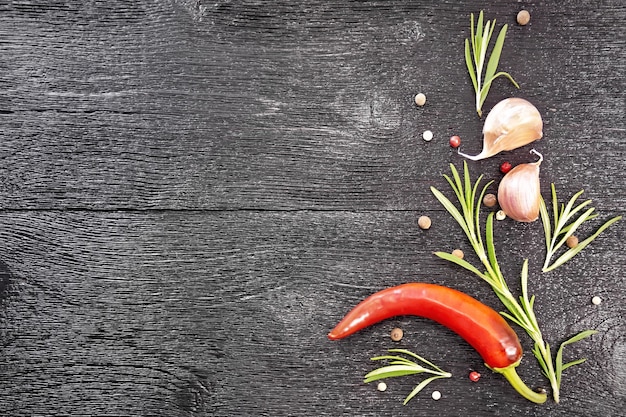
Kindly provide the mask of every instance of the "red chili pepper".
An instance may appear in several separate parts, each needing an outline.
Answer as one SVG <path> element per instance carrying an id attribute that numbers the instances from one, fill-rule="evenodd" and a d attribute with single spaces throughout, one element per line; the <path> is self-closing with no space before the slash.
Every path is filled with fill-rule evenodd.
<path id="1" fill-rule="evenodd" d="M 522 357 L 522 348 L 515 332 L 496 311 L 468 295 L 459 291 L 439 285 L 424 283 L 408 283 L 399 286 L 386 289 L 376 293 L 365 299 L 344 317 L 341 321 L 327 336 L 332 340 L 341 339 L 369 326 L 391 317 L 405 315 L 413 315 L 431 319 L 443 325 L 458 334 L 472 346 L 483 358 L 486 365 L 496 372 L 502 373 L 518 392 L 531 401 L 538 403 L 544 403 L 547 397 L 531 390 L 521 380 L 515 370 Z"/>

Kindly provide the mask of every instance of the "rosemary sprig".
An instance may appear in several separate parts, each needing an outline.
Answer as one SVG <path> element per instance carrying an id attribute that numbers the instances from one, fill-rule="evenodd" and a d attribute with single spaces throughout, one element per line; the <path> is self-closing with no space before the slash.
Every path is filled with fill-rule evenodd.
<path id="1" fill-rule="evenodd" d="M 467 164 L 464 160 L 463 180 L 454 165 L 450 164 L 452 176 L 444 175 L 453 190 L 462 209 L 460 210 L 436 188 L 431 187 L 431 191 L 462 228 L 476 254 L 485 268 L 483 272 L 465 260 L 444 252 L 436 252 L 435 255 L 452 262 L 472 272 L 489 284 L 508 311 L 501 314 L 524 329 L 534 342 L 533 352 L 550 383 L 555 402 L 559 402 L 561 378 L 562 372 L 569 367 L 584 362 L 584 358 L 562 365 L 563 347 L 583 339 L 595 333 L 592 329 L 577 334 L 560 345 L 555 360 L 553 360 L 549 344 L 544 341 L 534 310 L 535 296 L 528 296 L 528 260 L 524 260 L 521 275 L 522 295 L 517 299 L 510 291 L 497 261 L 493 237 L 493 222 L 494 214 L 490 213 L 486 220 L 484 240 L 480 223 L 480 205 L 486 190 L 493 182 L 488 182 L 477 195 L 482 175 L 476 181 L 472 186 Z"/>
<path id="2" fill-rule="evenodd" d="M 495 79 L 501 76 L 505 76 L 518 88 L 520 87 L 510 74 L 503 72 L 496 72 L 503 46 L 508 26 L 505 24 L 501 29 L 494 45 L 490 58 L 486 61 L 487 52 L 491 37 L 495 28 L 496 20 L 486 22 L 483 28 L 483 11 L 481 11 L 477 19 L 476 28 L 474 26 L 474 14 L 470 14 L 470 27 L 471 33 L 470 40 L 465 39 L 465 58 L 466 64 L 476 95 L 476 109 L 479 117 L 482 117 L 482 106 L 486 98 L 492 83 Z M 485 70 L 483 79 L 483 69 Z"/>
<path id="3" fill-rule="evenodd" d="M 410 351 L 403 349 L 389 349 L 389 353 L 400 353 L 414 358 L 433 369 L 427 368 L 409 359 L 400 356 L 388 355 L 371 358 L 372 361 L 385 360 L 390 361 L 388 366 L 381 367 L 365 375 L 364 383 L 367 383 L 386 378 L 395 377 L 425 373 L 433 375 L 422 381 L 417 385 L 405 399 L 403 403 L 405 405 L 416 395 L 431 382 L 440 378 L 448 378 L 452 376 L 450 373 L 444 371 L 433 363 Z"/>
<path id="4" fill-rule="evenodd" d="M 551 183 L 551 191 L 553 211 L 553 222 L 551 225 L 550 216 L 545 201 L 541 198 L 540 205 L 540 210 L 546 242 L 546 256 L 542 271 L 545 272 L 551 271 L 562 265 L 581 251 L 595 239 L 601 233 L 614 223 L 621 219 L 621 216 L 617 216 L 609 220 L 600 227 L 597 231 L 574 247 L 567 250 L 550 265 L 551 259 L 566 242 L 569 237 L 573 235 L 581 224 L 598 216 L 594 213 L 595 207 L 589 207 L 576 218 L 576 214 L 580 212 L 590 204 L 592 200 L 587 200 L 579 204 L 575 208 L 576 200 L 582 195 L 583 189 L 575 194 L 569 201 L 567 205 L 561 204 L 559 207 L 555 185 Z"/>

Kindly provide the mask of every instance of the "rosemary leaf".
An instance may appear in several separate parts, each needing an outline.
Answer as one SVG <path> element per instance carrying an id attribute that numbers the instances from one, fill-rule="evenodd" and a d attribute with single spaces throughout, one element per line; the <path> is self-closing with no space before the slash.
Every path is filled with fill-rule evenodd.
<path id="1" fill-rule="evenodd" d="M 551 194 L 553 206 L 553 215 L 555 230 L 559 229 L 558 228 L 557 221 L 559 217 L 559 211 L 558 206 L 559 208 L 558 202 L 555 185 L 554 183 L 551 183 Z"/>
<path id="2" fill-rule="evenodd" d="M 465 43 L 465 56 L 466 64 L 475 91 L 478 91 L 478 86 L 471 54 L 469 42 L 466 38 Z"/>
<path id="3" fill-rule="evenodd" d="M 490 78 L 486 78 L 483 87 L 481 91 L 480 102 L 481 108 L 485 100 L 492 83 L 499 77 L 503 76 L 509 79 L 514 86 L 519 89 L 520 88 L 518 84 L 512 77 L 509 73 L 500 71 L 496 74 Z"/>
<path id="4" fill-rule="evenodd" d="M 500 58 L 503 47 L 508 25 L 505 24 L 500 31 L 497 39 L 492 50 L 486 69 L 485 76 L 485 84 L 481 91 L 481 99 L 480 101 L 481 107 L 484 102 L 490 87 L 491 81 L 498 77 L 495 76 L 497 68 Z M 495 19 L 493 23 L 492 30 L 495 28 Z"/>
<path id="5" fill-rule="evenodd" d="M 572 225 L 570 224 L 571 225 L 566 226 L 561 230 L 560 231 L 561 234 L 566 233 L 570 230 Z M 591 220 L 598 217 L 599 215 L 596 213 L 595 213 L 588 216 L 587 220 Z"/>
<path id="6" fill-rule="evenodd" d="M 487 252 L 489 260 L 492 267 L 496 272 L 496 274 L 500 275 L 500 269 L 496 257 L 494 241 L 493 236 L 493 222 L 494 214 L 490 213 L 487 218 L 486 223 L 485 242 L 486 240 Z"/>
<path id="7" fill-rule="evenodd" d="M 596 330 L 584 330 L 562 343 L 561 346 L 562 347 L 566 345 L 572 344 L 598 333 L 598 331 Z"/>
<path id="8" fill-rule="evenodd" d="M 405 405 L 416 395 L 432 381 L 440 378 L 444 378 L 444 376 L 433 376 L 424 380 L 415 387 L 412 391 L 405 399 L 402 404 Z"/>
<path id="9" fill-rule="evenodd" d="M 563 365 L 562 361 L 563 353 L 563 348 L 567 345 L 577 342 L 594 334 L 598 332 L 595 330 L 586 330 L 579 333 L 567 340 L 562 343 L 557 351 L 555 359 L 555 369 L 557 382 L 560 387 L 562 371 L 566 369 L 577 364 L 583 363 L 587 359 L 579 359 L 568 363 Z"/>
<path id="10" fill-rule="evenodd" d="M 472 49 L 473 58 L 479 55 L 477 50 L 476 49 L 476 45 L 475 41 L 476 37 L 475 36 L 474 15 L 472 12 L 470 15 L 470 38 Z M 482 16 L 482 12 L 481 10 L 481 14 Z"/>
<path id="11" fill-rule="evenodd" d="M 439 191 L 435 188 L 431 186 L 431 191 L 448 212 L 449 212 L 461 227 L 466 235 L 470 236 L 470 231 L 468 230 L 463 217 L 455 206 Z"/>
<path id="12" fill-rule="evenodd" d="M 533 328 L 539 328 L 538 322 L 535 314 L 533 309 L 534 305 L 535 296 L 528 298 L 528 259 L 525 259 L 523 265 L 521 275 L 521 282 L 522 296 L 520 297 L 522 306 L 524 310 L 525 314 L 525 318 L 531 323 Z"/>
<path id="13" fill-rule="evenodd" d="M 566 207 L 565 211 L 567 212 L 571 211 L 578 197 L 584 193 L 584 190 L 580 190 L 580 191 L 574 194 L 569 201 Z"/>
<path id="14" fill-rule="evenodd" d="M 526 326 L 522 323 L 518 319 L 514 317 L 510 314 L 505 312 L 500 312 L 501 315 L 513 322 L 519 326 L 523 328 L 526 328 Z"/>
<path id="15" fill-rule="evenodd" d="M 474 206 L 474 201 L 475 193 L 472 192 L 473 188 L 470 179 L 469 170 L 467 162 L 464 159 L 463 163 L 464 170 L 463 175 L 464 179 L 465 201 L 465 207 L 471 210 Z M 479 178 L 476 185 L 477 185 L 481 178 Z"/>
<path id="16" fill-rule="evenodd" d="M 461 192 L 457 187 L 456 183 L 448 176 L 444 174 L 444 177 L 450 185 L 453 190 L 455 194 L 455 195 L 461 204 L 462 205 L 465 200 L 462 196 Z"/>
<path id="17" fill-rule="evenodd" d="M 397 362 L 402 362 L 403 365 L 404 364 L 411 364 L 412 362 L 408 359 L 397 356 L 386 355 L 384 356 L 380 356 L 371 358 L 372 361 L 383 360 L 391 360 Z M 390 363 L 394 364 L 393 362 Z M 397 363 L 400 364 L 402 364 L 401 363 Z"/>
<path id="18" fill-rule="evenodd" d="M 539 364 L 542 369 L 542 372 L 546 378 L 549 378 L 549 373 L 545 359 L 544 359 L 538 344 L 536 342 L 532 350 L 532 351 L 538 361 Z"/>
<path id="19" fill-rule="evenodd" d="M 445 373 L 443 370 L 431 362 L 420 356 L 416 354 L 415 353 L 405 349 L 389 349 L 389 352 L 398 353 L 402 353 L 411 356 L 433 368 L 443 373 Z"/>
<path id="20" fill-rule="evenodd" d="M 379 368 L 369 373 L 365 376 L 364 382 L 367 383 L 386 378 L 403 376 L 421 373 L 424 372 L 423 368 L 419 367 L 420 368 L 409 365 L 391 365 Z"/>
<path id="21" fill-rule="evenodd" d="M 483 32 L 483 12 L 482 10 L 480 11 L 476 26 L 476 39 L 481 41 L 476 43 L 478 47 L 478 44 L 482 44 Z M 481 51 L 480 51 L 479 49 L 479 55 L 478 53 L 479 56 Z"/>
<path id="22" fill-rule="evenodd" d="M 516 313 L 518 309 L 513 299 L 508 299 L 509 296 L 505 294 L 505 291 L 501 290 L 494 286 L 492 288 L 507 310 L 512 314 L 518 315 Z M 523 328 L 528 331 L 528 327 L 523 324 L 518 318 L 514 318 L 515 322 Z M 507 312 L 500 312 L 500 314 L 506 317 Z"/>
<path id="23" fill-rule="evenodd" d="M 562 216 L 563 218 L 563 222 L 565 223 L 570 219 L 574 217 L 574 215 L 592 202 L 591 200 L 586 200 L 584 202 L 572 209 L 572 207 L 568 205 L 566 208 L 566 214 Z"/>
<path id="24" fill-rule="evenodd" d="M 582 359 L 575 360 L 562 365 L 561 370 L 561 372 L 572 366 L 584 363 L 585 361 L 586 363 L 586 358 L 582 358 Z"/>
<path id="25" fill-rule="evenodd" d="M 554 251 L 558 250 L 561 246 L 565 244 L 568 237 L 572 235 L 578 228 L 581 224 L 589 219 L 595 209 L 595 208 L 591 207 L 584 213 L 578 217 L 579 218 L 567 226 L 567 233 L 562 230 L 559 233 L 559 235 L 563 234 L 562 238 L 559 241 L 554 247 Z"/>
<path id="26" fill-rule="evenodd" d="M 543 198 L 540 196 L 540 210 L 541 218 L 544 230 L 544 234 L 546 243 L 546 250 L 548 254 L 550 251 L 551 243 L 552 239 L 550 218 L 548 214 L 547 207 Z"/>
<path id="27" fill-rule="evenodd" d="M 484 30 L 482 34 L 481 45 L 480 49 L 481 53 L 479 56 L 479 63 L 478 68 L 481 72 L 479 75 L 479 79 L 481 75 L 482 75 L 482 70 L 484 66 L 486 55 L 490 39 L 491 30 L 490 32 L 491 21 L 487 21 L 485 25 Z"/>
<path id="28" fill-rule="evenodd" d="M 522 296 L 520 296 L 520 300 L 527 314 L 529 313 L 530 307 L 530 303 L 528 297 L 528 260 L 526 259 L 523 264 L 522 268 L 521 277 L 521 282 Z"/>
<path id="29" fill-rule="evenodd" d="M 477 244 L 482 247 L 483 244 L 482 239 L 482 235 L 480 232 L 480 208 L 487 189 L 494 181 L 489 181 L 483 188 L 477 200 L 475 200 L 475 229 L 477 232 L 476 236 L 477 238 Z M 483 176 L 481 175 L 476 182 L 474 189 L 475 191 Z M 497 262 L 495 266 L 497 268 Z M 499 270 L 497 273 L 499 274 Z"/>
<path id="30" fill-rule="evenodd" d="M 446 252 L 435 252 L 434 254 L 439 257 L 454 263 L 470 271 L 484 279 L 489 279 L 485 275 L 472 265 L 468 262 L 456 256 Z"/>
<path id="31" fill-rule="evenodd" d="M 463 183 L 458 172 L 456 168 L 453 164 L 450 164 L 457 192 L 457 197 L 465 215 L 468 212 L 467 201 L 464 190 Z"/>

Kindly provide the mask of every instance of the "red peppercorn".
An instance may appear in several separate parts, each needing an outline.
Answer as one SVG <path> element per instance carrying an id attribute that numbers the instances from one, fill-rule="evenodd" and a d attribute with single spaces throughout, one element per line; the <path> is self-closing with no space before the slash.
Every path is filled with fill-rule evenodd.
<path id="1" fill-rule="evenodd" d="M 510 162 L 506 161 L 500 165 L 500 171 L 504 174 L 508 173 L 512 168 L 512 164 Z"/>
<path id="2" fill-rule="evenodd" d="M 481 375 L 481 374 L 475 371 L 471 371 L 469 375 L 469 379 L 473 382 L 477 382 L 480 379 Z"/>
<path id="3" fill-rule="evenodd" d="M 459 136 L 457 135 L 453 135 L 455 136 L 451 136 L 449 142 L 451 147 L 454 148 L 458 148 L 460 145 L 461 144 L 461 140 Z"/>

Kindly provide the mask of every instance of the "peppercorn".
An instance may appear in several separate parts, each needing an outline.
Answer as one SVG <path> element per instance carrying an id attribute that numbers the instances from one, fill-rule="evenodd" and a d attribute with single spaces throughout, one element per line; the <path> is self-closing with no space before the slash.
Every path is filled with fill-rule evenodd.
<path id="1" fill-rule="evenodd" d="M 377 386 L 378 391 L 385 392 L 387 388 L 387 384 L 384 382 L 380 382 Z"/>
<path id="2" fill-rule="evenodd" d="M 506 218 L 506 214 L 503 210 L 499 210 L 496 214 L 496 216 L 495 216 L 497 220 L 504 220 Z"/>
<path id="3" fill-rule="evenodd" d="M 595 296 L 592 298 L 592 302 L 594 305 L 598 305 L 601 304 L 602 300 L 601 297 L 597 296 Z"/>
<path id="4" fill-rule="evenodd" d="M 574 248 L 577 246 L 578 246 L 579 241 L 577 237 L 573 235 L 572 235 L 568 237 L 566 241 L 566 245 L 570 248 Z"/>
<path id="5" fill-rule="evenodd" d="M 433 391 L 432 395 L 432 399 L 437 401 L 437 400 L 441 399 L 442 395 L 440 392 L 441 391 Z"/>
<path id="6" fill-rule="evenodd" d="M 425 130 L 427 131 L 424 131 L 422 136 L 424 141 L 431 141 L 433 138 L 433 132 L 429 130 Z"/>
<path id="7" fill-rule="evenodd" d="M 501 173 L 505 174 L 509 172 L 512 168 L 512 164 L 510 162 L 506 161 L 501 164 L 499 170 L 500 168 Z"/>
<path id="8" fill-rule="evenodd" d="M 475 371 L 471 371 L 469 375 L 469 379 L 473 382 L 477 382 L 480 379 L 481 375 L 481 374 Z"/>
<path id="9" fill-rule="evenodd" d="M 403 330 L 399 328 L 393 328 L 390 334 L 391 339 L 396 342 L 401 340 L 403 337 Z"/>
<path id="10" fill-rule="evenodd" d="M 463 259 L 464 255 L 463 251 L 459 249 L 454 249 L 451 254 L 454 256 L 459 257 L 457 258 Z"/>
<path id="11" fill-rule="evenodd" d="M 460 146 L 461 142 L 461 140 L 459 136 L 458 135 L 454 135 L 453 137 L 452 135 L 449 141 L 451 147 L 453 148 L 457 148 Z"/>
<path id="12" fill-rule="evenodd" d="M 521 10 L 517 15 L 517 23 L 522 26 L 524 26 L 528 24 L 530 20 L 530 13 L 526 10 Z"/>
<path id="13" fill-rule="evenodd" d="M 415 97 L 415 101 L 416 105 L 420 106 L 420 107 L 425 105 L 426 101 L 426 96 L 422 93 L 418 93 Z"/>
<path id="14" fill-rule="evenodd" d="M 491 193 L 487 194 L 486 194 L 483 199 L 483 204 L 487 207 L 494 207 L 497 203 L 497 199 L 495 195 Z"/>
<path id="15" fill-rule="evenodd" d="M 431 226 L 431 219 L 427 216 L 421 216 L 418 220 L 418 225 L 421 229 L 426 230 L 430 228 Z"/>

